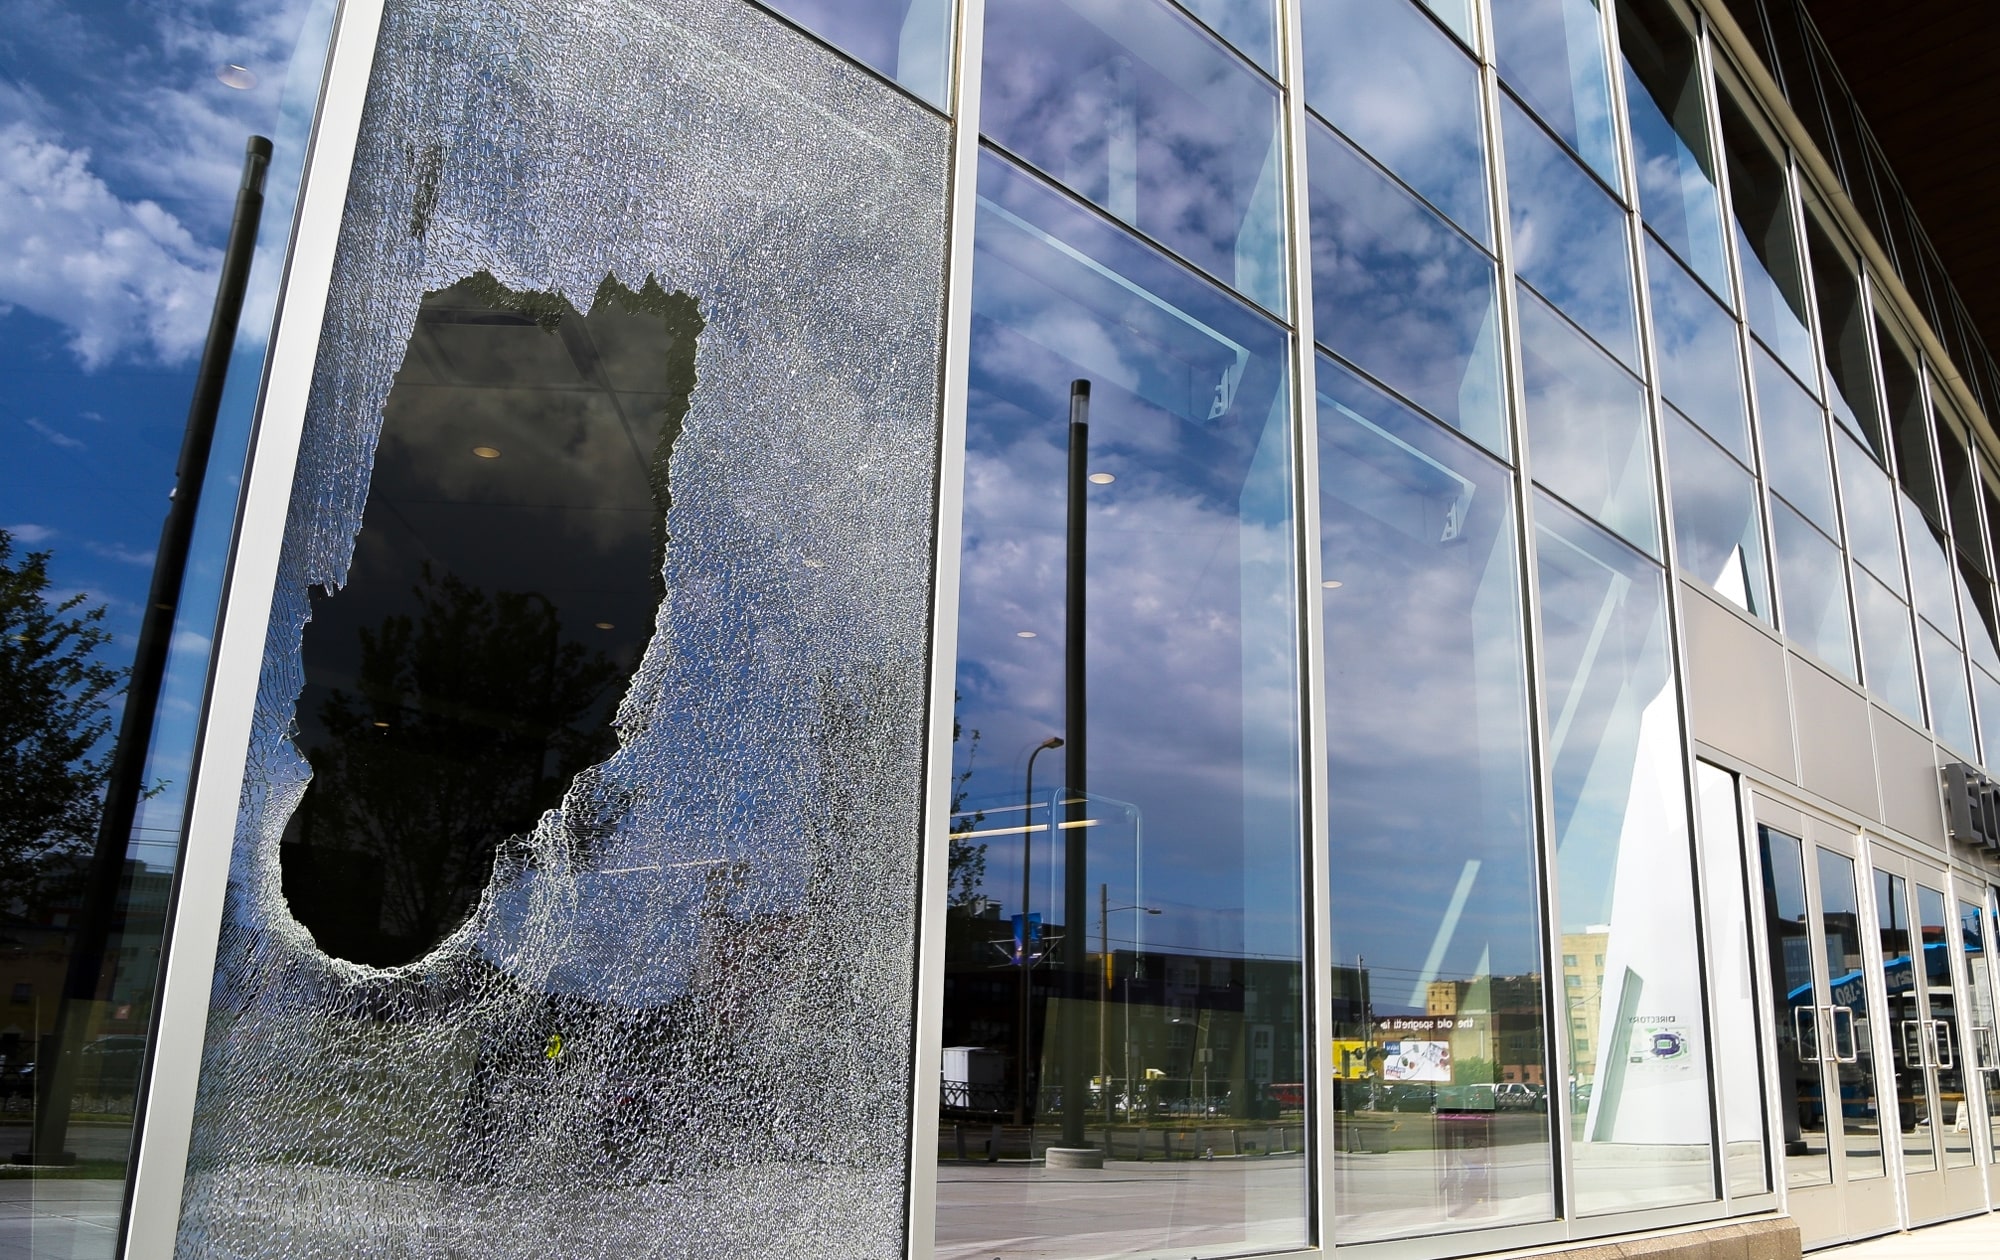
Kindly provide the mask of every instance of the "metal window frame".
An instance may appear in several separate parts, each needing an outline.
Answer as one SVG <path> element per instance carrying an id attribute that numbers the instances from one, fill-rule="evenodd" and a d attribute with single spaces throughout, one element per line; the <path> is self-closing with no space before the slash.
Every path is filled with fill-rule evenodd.
<path id="1" fill-rule="evenodd" d="M 131 1207 L 119 1252 L 128 1260 L 170 1260 L 175 1251 L 222 918 L 269 622 L 311 381 L 331 285 L 334 257 L 384 10 L 384 0 L 342 0 L 331 38 L 252 435 L 223 595 L 182 866 L 161 990 L 145 1123 L 132 1172 Z"/>

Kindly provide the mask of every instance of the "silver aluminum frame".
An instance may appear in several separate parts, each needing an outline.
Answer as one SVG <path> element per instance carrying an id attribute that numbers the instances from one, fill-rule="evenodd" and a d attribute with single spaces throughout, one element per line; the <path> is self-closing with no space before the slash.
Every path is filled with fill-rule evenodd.
<path id="1" fill-rule="evenodd" d="M 125 1260 L 165 1260 L 174 1255 L 221 922 L 268 626 L 312 374 L 330 288 L 334 257 L 385 0 L 343 0 L 333 31 L 301 189 L 236 524 L 207 702 L 170 946 L 164 973 L 145 1124 L 132 1175 L 131 1206 L 121 1248 Z"/>
<path id="2" fill-rule="evenodd" d="M 952 93 L 954 107 L 945 282 L 945 311 L 939 429 L 923 814 L 918 821 L 921 859 L 915 958 L 910 1145 L 906 1191 L 905 1255 L 912 1260 L 929 1260 L 935 1249 L 938 1160 L 936 1120 L 941 1089 L 945 930 L 953 766 L 952 735 L 954 721 L 974 249 L 985 0 L 960 0 L 953 40 Z"/>

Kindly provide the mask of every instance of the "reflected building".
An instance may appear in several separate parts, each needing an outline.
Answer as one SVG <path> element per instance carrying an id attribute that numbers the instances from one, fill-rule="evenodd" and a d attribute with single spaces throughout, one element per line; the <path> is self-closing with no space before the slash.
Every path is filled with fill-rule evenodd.
<path id="1" fill-rule="evenodd" d="M 100 1257 L 837 1255 L 916 1260 L 1345 1254 L 1419 1260 L 1656 1245 L 1667 1255 L 1787 1254 L 2000 1207 L 2000 968 L 2000 370 L 1798 0 L 452 0 L 348 0 L 299 51 L 288 98 L 298 176 L 255 274 L 282 298 L 231 388 L 244 471 L 234 528 L 201 559 L 227 571 L 176 865 L 127 861 L 100 977 L 70 975 L 70 853 L 0 909 L 0 1126 L 44 1172 L 73 1156 L 113 1216 Z M 34 1178 L 27 1210 L 52 1221 L 59 1195 Z"/>

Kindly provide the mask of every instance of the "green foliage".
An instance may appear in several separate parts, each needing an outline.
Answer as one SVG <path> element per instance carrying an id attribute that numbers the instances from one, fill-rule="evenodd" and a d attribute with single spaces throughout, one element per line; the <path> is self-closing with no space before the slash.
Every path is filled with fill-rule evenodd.
<path id="1" fill-rule="evenodd" d="M 979 899 L 987 867 L 987 843 L 973 843 L 968 834 L 985 818 L 982 810 L 959 818 L 966 796 L 966 786 L 972 774 L 981 733 L 975 730 L 970 733 L 965 768 L 954 776 L 950 810 L 955 820 L 951 828 L 948 856 L 948 906 L 969 907 Z M 964 734 L 961 724 L 954 718 L 952 739 L 955 746 Z"/>
<path id="2" fill-rule="evenodd" d="M 30 552 L 16 561 L 12 533 L 0 529 L 0 898 L 17 904 L 46 892 L 50 882 L 76 870 L 76 864 L 62 859 L 87 855 L 93 847 L 111 757 L 105 738 L 111 730 L 111 701 L 121 690 L 127 671 L 104 663 L 97 654 L 111 639 L 102 605 L 87 607 L 84 593 L 49 602 L 48 551 Z"/>

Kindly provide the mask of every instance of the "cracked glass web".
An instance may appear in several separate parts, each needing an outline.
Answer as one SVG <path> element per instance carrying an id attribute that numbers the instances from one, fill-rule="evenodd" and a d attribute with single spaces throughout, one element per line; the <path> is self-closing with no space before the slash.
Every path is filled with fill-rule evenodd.
<path id="1" fill-rule="evenodd" d="M 948 132 L 939 117 L 748 5 L 731 1 L 409 3 L 389 4 L 370 88 L 285 538 L 220 943 L 178 1248 L 183 1256 L 565 1256 L 831 1254 L 890 1257 L 903 1251 L 923 683 L 928 622 Z M 492 820 L 413 875 L 396 870 L 454 810 L 436 764 L 386 780 L 379 769 L 503 727 L 512 742 L 483 781 L 507 786 L 506 765 L 546 789 L 514 793 L 522 830 Z M 459 890 L 428 909 L 398 898 L 429 878 Z"/>

